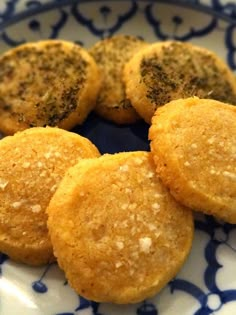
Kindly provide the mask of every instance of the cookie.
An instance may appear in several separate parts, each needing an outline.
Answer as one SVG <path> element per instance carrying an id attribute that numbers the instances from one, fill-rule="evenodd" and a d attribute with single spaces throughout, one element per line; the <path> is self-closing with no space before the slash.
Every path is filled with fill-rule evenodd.
<path id="1" fill-rule="evenodd" d="M 161 42 L 153 44 L 136 54 L 126 65 L 124 69 L 124 80 L 126 87 L 126 93 L 132 104 L 138 113 L 146 122 L 150 124 L 152 116 L 158 107 L 167 103 L 172 100 L 194 96 L 198 96 L 200 98 L 213 99 L 232 104 L 236 104 L 236 81 L 234 75 L 225 63 L 211 51 L 188 43 L 173 41 Z"/>
<path id="2" fill-rule="evenodd" d="M 14 260 L 32 265 L 40 265 L 54 260 L 52 248 L 48 235 L 46 222 L 47 218 L 45 210 L 48 204 L 67 168 L 74 165 L 82 158 L 97 157 L 99 153 L 95 146 L 88 140 L 78 135 L 61 129 L 48 127 L 48 128 L 37 127 L 14 134 L 16 135 L 6 137 L 0 141 L 0 197 L 1 201 L 0 210 L 0 251 L 6 254 Z"/>
<path id="3" fill-rule="evenodd" d="M 77 124 L 82 124 L 91 110 L 95 107 L 97 94 L 100 87 L 99 72 L 94 59 L 89 55 L 87 51 L 74 43 L 60 40 L 46 40 L 21 45 L 8 51 L 0 57 L 0 130 L 5 134 L 10 135 L 30 127 L 43 126 L 57 126 L 64 129 L 70 129 Z"/>
<path id="4" fill-rule="evenodd" d="M 193 223 L 191 211 L 176 203 L 155 173 L 155 167 L 150 153 L 144 152 L 128 152 L 111 155 L 105 155 L 97 159 L 85 159 L 69 170 L 61 182 L 47 209 L 48 217 L 48 227 L 55 254 L 60 267 L 64 270 L 70 285 L 75 289 L 77 293 L 89 299 L 100 302 L 129 303 L 137 302 L 153 295 L 162 289 L 171 278 L 175 276 L 183 264 L 190 250 L 193 234 Z"/>
<path id="5" fill-rule="evenodd" d="M 116 36 L 102 40 L 96 43 L 90 50 L 91 55 L 93 56 L 100 70 L 102 78 L 102 86 L 96 103 L 95 111 L 101 116 L 106 119 L 114 122 L 118 124 L 123 124 L 132 123 L 138 120 L 140 118 L 126 96 L 123 81 L 123 68 L 125 63 L 136 53 L 142 48 L 147 46 L 147 43 L 137 37 L 124 35 L 116 35 Z"/>
<path id="6" fill-rule="evenodd" d="M 157 168 L 157 172 L 174 197 L 184 205 L 191 208 L 217 217 L 231 223 L 236 223 L 236 111 L 236 107 L 213 100 L 201 99 L 195 97 L 173 101 L 157 110 L 152 122 L 149 133 L 149 137 L 151 141 L 151 148 Z"/>

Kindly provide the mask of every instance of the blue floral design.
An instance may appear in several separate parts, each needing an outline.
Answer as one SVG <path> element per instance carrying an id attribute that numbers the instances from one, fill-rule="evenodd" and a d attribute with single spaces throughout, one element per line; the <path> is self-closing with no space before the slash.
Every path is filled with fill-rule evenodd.
<path id="1" fill-rule="evenodd" d="M 47 38 L 56 38 L 60 36 L 70 18 L 89 33 L 96 37 L 105 37 L 119 32 L 125 24 L 141 13 L 144 17 L 145 26 L 154 32 L 156 37 L 162 40 L 175 39 L 184 41 L 198 37 L 202 37 L 217 29 L 221 18 L 228 22 L 225 31 L 225 43 L 228 51 L 227 60 L 232 69 L 236 69 L 236 44 L 235 40 L 236 28 L 236 5 L 234 1 L 212 0 L 207 4 L 205 0 L 194 0 L 170 1 L 170 3 L 180 6 L 175 6 L 175 14 L 170 14 L 171 28 L 167 29 L 166 25 L 158 11 L 160 5 L 162 1 L 134 1 L 100 1 L 100 5 L 96 6 L 96 12 L 84 8 L 86 1 L 79 1 L 75 5 L 75 1 L 51 0 L 53 1 L 39 0 L 23 1 L 23 9 L 18 8 L 19 0 L 9 0 L 0 6 L 0 28 L 3 22 L 12 21 L 16 18 L 21 21 L 28 33 L 18 33 L 7 28 L 0 34 L 2 40 L 9 46 L 17 46 L 32 37 L 36 39 Z M 169 287 L 172 294 L 178 291 L 194 298 L 199 306 L 193 315 L 204 315 L 215 314 L 223 309 L 224 305 L 232 301 L 236 301 L 236 289 L 223 290 L 217 282 L 217 274 L 224 269 L 224 264 L 220 262 L 217 256 L 217 252 L 221 246 L 229 248 L 235 254 L 236 250 L 230 242 L 230 233 L 235 231 L 236 226 L 221 223 L 209 216 L 204 219 L 196 221 L 196 228 L 200 231 L 207 234 L 209 239 L 204 244 L 204 255 L 207 265 L 202 273 L 204 288 L 197 285 L 194 281 L 178 277 L 170 282 Z M 121 129 L 106 122 L 101 122 L 92 114 L 83 126 L 76 127 L 76 131 L 89 138 L 101 148 L 102 153 L 108 152 L 112 153 L 123 150 L 137 150 L 141 148 L 148 151 L 147 135 L 148 127 L 141 123 L 130 127 L 126 126 Z M 67 312 L 54 314 L 58 315 L 68 315 L 83 314 L 85 310 L 91 310 L 94 315 L 109 315 L 108 312 L 101 311 L 102 305 L 88 300 L 79 296 L 75 306 L 69 307 Z M 30 280 L 32 290 L 40 297 L 44 296 L 50 289 L 45 279 L 52 265 L 48 265 L 35 281 Z M 134 306 L 137 315 L 161 315 L 158 305 L 145 301 L 142 303 Z M 183 8 L 194 8 L 202 23 L 197 24 L 193 21 L 187 21 L 186 14 L 182 14 Z M 49 24 L 45 26 L 39 13 L 57 6 L 53 11 L 54 15 Z M 0 253 L 0 278 L 2 273 L 2 265 L 8 260 L 6 255 Z M 91 125 L 99 128 L 99 136 L 96 128 L 91 129 Z M 30 14 L 20 15 L 20 10 Z M 118 131 L 121 137 L 115 137 Z M 94 19 L 93 12 L 98 18 Z M 204 16 L 204 20 L 200 19 Z"/>
<path id="2" fill-rule="evenodd" d="M 26 0 L 25 6 L 30 9 L 34 8 L 38 8 L 42 6 L 42 1 L 38 0 L 28 0 L 27 2 Z"/>
<path id="3" fill-rule="evenodd" d="M 230 24 L 232 25 L 229 25 L 226 31 L 226 38 L 225 40 L 226 46 L 228 49 L 227 59 L 228 63 L 233 70 L 236 70 L 236 44 L 234 41 L 234 37 L 236 33 L 236 25 L 234 24 Z"/>
<path id="4" fill-rule="evenodd" d="M 29 12 L 30 15 L 34 11 L 42 11 L 46 8 L 53 8 L 61 5 L 72 4 L 77 1 L 71 0 L 64 1 L 60 0 L 9 0 L 0 5 L 4 5 L 3 9 L 0 8 L 0 22 L 1 24 L 1 19 L 6 21 L 13 18 L 22 12 Z M 167 1 L 167 2 L 184 7 L 194 8 L 200 11 L 214 14 L 215 13 L 219 13 L 223 17 L 228 17 L 233 20 L 236 15 L 236 5 L 233 0 L 229 1 L 221 0 L 210 0 L 207 2 L 204 0 L 176 0 L 178 1 L 171 0 Z M 103 16 L 110 12 L 110 0 L 103 0 L 103 3 L 101 13 Z M 133 4 L 138 5 L 143 2 L 141 0 L 127 1 L 128 2 L 133 2 Z M 150 0 L 149 3 L 158 3 L 164 2 L 163 0 Z M 81 5 L 82 4 L 87 2 L 87 0 L 80 0 Z M 123 2 L 122 5 L 124 7 L 125 0 L 116 2 Z M 18 6 L 19 2 L 22 4 Z M 115 1 L 111 1 L 114 3 Z"/>
<path id="5" fill-rule="evenodd" d="M 83 4 L 78 4 L 73 6 L 71 11 L 76 20 L 81 24 L 86 26 L 94 35 L 101 37 L 110 36 L 117 32 L 122 25 L 127 21 L 131 19 L 135 14 L 137 12 L 138 6 L 136 2 L 123 3 L 123 5 L 116 8 L 115 14 L 113 11 L 112 7 L 108 5 L 104 1 L 104 4 L 97 6 L 95 15 L 101 18 L 94 20 L 90 11 L 82 12 L 83 8 Z"/>
<path id="6" fill-rule="evenodd" d="M 235 19 L 236 17 L 236 6 L 235 2 L 231 1 L 230 1 L 212 0 L 212 6 L 214 10 L 221 13 L 221 14 L 223 13 L 233 19 Z"/>
<path id="7" fill-rule="evenodd" d="M 18 0 L 13 0 L 9 1 L 2 1 L 0 5 L 2 6 L 2 5 L 4 6 L 3 9 L 0 9 L 0 23 L 5 20 L 9 19 L 14 14 L 15 10 L 16 2 L 17 4 Z"/>
<path id="8" fill-rule="evenodd" d="M 165 14 L 165 21 L 161 14 L 158 10 L 158 4 L 152 3 L 146 6 L 145 12 L 147 20 L 153 28 L 154 31 L 157 37 L 162 40 L 172 39 L 177 40 L 185 41 L 189 40 L 194 37 L 198 37 L 203 36 L 214 30 L 217 25 L 217 19 L 214 17 L 209 17 L 205 22 L 201 19 L 196 19 L 199 25 L 193 25 L 193 21 L 186 21 L 187 16 L 182 14 L 182 9 L 183 8 L 179 7 L 179 13 L 175 12 L 174 16 L 170 11 L 170 18 L 167 22 Z M 168 24 L 168 29 L 171 24 L 171 30 L 167 30 L 166 30 Z M 185 23 L 188 23 L 190 27 L 186 27 Z"/>
<path id="9" fill-rule="evenodd" d="M 218 270 L 224 267 L 217 261 L 216 254 L 217 249 L 221 245 L 225 245 L 231 248 L 235 253 L 236 251 L 233 247 L 228 244 L 229 233 L 236 228 L 236 226 L 229 224 L 225 224 L 217 222 L 214 218 L 209 216 L 205 221 L 196 221 L 196 228 L 206 233 L 210 236 L 210 240 L 207 244 L 205 248 L 205 258 L 208 264 L 204 274 L 204 281 L 208 291 L 206 292 L 192 283 L 186 280 L 180 279 L 175 279 L 170 282 L 170 289 L 173 294 L 177 289 L 191 295 L 199 302 L 200 308 L 193 315 L 211 315 L 214 311 L 214 314 L 221 309 L 223 305 L 229 302 L 236 300 L 236 289 L 228 290 L 222 290 L 217 286 L 216 279 L 216 275 Z M 218 234 L 219 228 L 223 233 Z"/>
<path id="10" fill-rule="evenodd" d="M 175 8 L 178 11 L 173 15 L 169 15 L 168 25 L 172 25 L 171 29 L 166 27 L 166 23 L 158 13 L 158 9 L 160 5 L 161 1 L 151 1 L 143 9 L 142 1 L 122 1 L 122 6 L 115 0 L 111 6 L 108 1 L 100 1 L 99 6 L 96 6 L 96 11 L 85 9 L 85 0 L 73 5 L 74 1 L 68 0 L 69 9 L 79 25 L 86 27 L 89 31 L 97 37 L 104 37 L 112 35 L 118 31 L 126 22 L 131 20 L 140 11 L 145 11 L 146 20 L 153 29 L 156 36 L 161 40 L 172 39 L 185 41 L 197 37 L 201 37 L 209 33 L 218 27 L 218 12 L 228 17 L 234 18 L 235 10 L 236 5 L 231 2 L 223 4 L 218 0 L 213 0 L 208 6 L 200 1 L 193 0 L 191 1 L 177 1 Z M 46 7 L 50 8 L 60 5 L 61 0 L 47 1 L 40 1 L 25 1 L 25 10 L 28 10 L 32 18 L 28 18 L 28 31 L 33 33 L 34 38 L 38 39 L 42 38 L 42 32 L 44 32 L 43 37 L 53 38 L 57 38 L 68 20 L 68 11 L 61 7 L 57 8 L 59 17 L 53 19 L 53 24 L 49 26 L 47 31 L 45 25 L 41 26 L 40 18 L 37 17 L 37 13 L 43 11 Z M 226 45 L 229 50 L 227 58 L 230 66 L 235 70 L 234 54 L 235 56 L 235 48 L 232 43 L 232 35 L 234 32 L 235 24 L 230 24 L 227 32 Z M 21 38 L 22 35 L 15 37 L 8 31 L 3 31 L 0 35 L 1 39 L 9 46 L 15 46 L 25 42 L 25 38 Z M 186 15 L 182 14 L 183 7 L 196 8 L 195 13 L 200 15 L 196 22 L 186 20 Z M 4 14 L 4 20 L 7 20 L 17 15 L 15 5 L 18 1 L 14 0 L 9 2 L 11 4 Z M 204 20 L 201 12 L 212 13 L 212 15 L 204 14 Z M 75 39 L 80 45 L 84 43 Z M 114 11 L 114 5 L 117 10 Z"/>
<path id="11" fill-rule="evenodd" d="M 40 278 L 32 283 L 32 289 L 37 293 L 41 293 L 39 294 L 46 293 L 48 291 L 48 287 L 47 286 L 43 281 L 43 280 L 47 274 L 50 269 L 52 265 L 53 264 L 48 264 L 40 277 Z"/>
<path id="12" fill-rule="evenodd" d="M 144 301 L 141 306 L 137 308 L 136 314 L 139 315 L 158 315 L 158 311 L 155 305 L 149 302 L 145 301 Z"/>
<path id="13" fill-rule="evenodd" d="M 54 315 L 73 315 L 82 310 L 91 308 L 93 312 L 93 315 L 102 315 L 102 314 L 98 312 L 99 304 L 99 303 L 88 300 L 80 296 L 78 296 L 78 305 L 74 310 L 73 312 L 68 312 L 58 313 Z M 43 281 L 47 275 L 51 268 L 56 263 L 52 263 L 47 265 L 43 271 L 41 276 L 37 280 L 32 283 L 32 288 L 36 293 L 43 294 L 48 292 L 48 288 L 44 281 Z M 0 258 L 0 266 L 2 260 L 3 262 L 5 258 L 5 254 L 2 259 L 1 261 L 1 255 Z M 68 285 L 68 281 L 64 281 L 64 286 Z"/>
<path id="14" fill-rule="evenodd" d="M 71 312 L 66 312 L 54 314 L 57 315 L 75 315 L 79 313 L 81 311 L 87 309 L 91 309 L 93 313 L 93 315 L 103 315 L 103 314 L 98 312 L 99 304 L 99 303 L 91 301 L 88 300 L 82 297 L 79 297 L 79 305 L 75 310 Z"/>
<path id="15" fill-rule="evenodd" d="M 59 34 L 61 30 L 65 25 L 68 19 L 68 14 L 65 10 L 61 9 L 56 11 L 54 11 L 58 13 L 57 14 L 54 18 L 54 19 L 46 29 L 45 30 L 45 25 L 42 25 L 40 15 L 25 20 L 27 32 L 33 33 L 33 36 L 38 39 L 42 39 L 42 34 L 44 34 L 43 37 L 52 38 L 50 39 L 58 38 Z M 0 33 L 0 38 L 9 46 L 13 47 L 24 43 L 28 40 L 26 40 L 28 34 L 27 33 L 23 35 L 23 34 L 16 33 L 15 31 L 11 33 L 10 31 L 2 31 L 4 32 Z"/>

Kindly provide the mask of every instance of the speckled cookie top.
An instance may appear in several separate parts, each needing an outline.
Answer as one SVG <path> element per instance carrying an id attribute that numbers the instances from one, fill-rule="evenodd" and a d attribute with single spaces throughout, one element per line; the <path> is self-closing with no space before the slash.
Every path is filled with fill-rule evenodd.
<path id="1" fill-rule="evenodd" d="M 157 105 L 163 105 L 171 100 L 176 98 L 176 95 L 182 98 L 193 96 L 197 96 L 201 98 L 210 98 L 233 104 L 236 104 L 236 83 L 233 84 L 232 79 L 229 74 L 229 70 L 219 59 L 215 54 L 202 48 L 186 43 L 172 42 L 154 44 L 152 49 L 143 55 L 140 65 L 140 73 L 141 79 L 147 87 L 147 92 L 146 97 L 153 103 Z M 155 53 L 155 46 L 157 50 Z"/>
<path id="2" fill-rule="evenodd" d="M 163 285 L 175 274 L 182 264 L 191 246 L 193 229 L 191 212 L 175 202 L 156 175 L 154 165 L 149 152 L 130 152 L 113 155 L 105 155 L 101 158 L 82 161 L 74 167 L 69 170 L 51 201 L 48 209 L 49 219 L 48 224 L 55 252 L 60 265 L 65 271 L 70 283 L 80 294 L 93 300 L 120 303 L 128 303 L 142 300 L 160 290 Z M 57 224 L 53 224 L 58 217 Z"/>
<path id="3" fill-rule="evenodd" d="M 148 44 L 139 38 L 134 36 L 122 35 L 117 35 L 97 42 L 89 51 L 96 61 L 100 69 L 103 80 L 103 84 L 97 102 L 96 111 L 103 116 L 116 122 L 116 120 L 120 123 L 132 122 L 138 119 L 138 116 L 132 106 L 129 99 L 126 97 L 123 80 L 123 68 L 126 62 L 136 53 L 141 49 L 147 46 Z M 120 120 L 114 116 L 121 116 Z M 112 110 L 116 112 L 113 116 Z"/>
<path id="4" fill-rule="evenodd" d="M 50 248 L 52 257 L 52 251 L 47 231 L 45 210 L 50 200 L 65 172 L 70 166 L 75 165 L 81 158 L 97 157 L 99 153 L 95 146 L 92 145 L 89 140 L 78 135 L 56 128 L 41 128 L 37 127 L 18 133 L 13 136 L 6 137 L 0 141 L 0 148 L 1 152 L 0 161 L 0 196 L 1 200 L 0 213 L 0 250 L 14 257 L 14 247 L 17 256 L 18 249 L 21 249 L 18 259 L 24 262 L 25 255 L 25 251 L 29 250 L 29 254 L 25 261 L 40 261 L 43 250 Z"/>
<path id="5" fill-rule="evenodd" d="M 214 214 L 230 222 L 236 222 L 236 215 L 235 211 L 236 207 L 236 107 L 213 100 L 195 98 L 191 98 L 173 101 L 158 109 L 152 121 L 152 125 L 149 132 L 149 136 L 151 140 L 151 147 L 157 166 L 157 170 L 162 179 L 182 203 L 205 212 Z"/>
<path id="6" fill-rule="evenodd" d="M 70 115 L 77 108 L 81 92 L 86 81 L 90 63 L 90 58 L 84 49 L 70 42 L 55 40 L 49 40 L 32 43 L 28 43 L 17 48 L 13 49 L 1 56 L 0 61 L 0 111 L 3 116 L 6 115 L 16 120 L 19 125 L 23 125 L 27 127 L 42 126 L 50 125 L 55 126 Z"/>

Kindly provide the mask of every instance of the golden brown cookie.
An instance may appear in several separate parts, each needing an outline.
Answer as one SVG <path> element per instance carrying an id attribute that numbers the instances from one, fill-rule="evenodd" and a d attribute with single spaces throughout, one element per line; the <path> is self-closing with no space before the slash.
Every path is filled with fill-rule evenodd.
<path id="1" fill-rule="evenodd" d="M 98 98 L 95 110 L 100 116 L 119 124 L 133 123 L 139 119 L 139 117 L 129 101 L 126 97 L 123 81 L 123 68 L 125 63 L 136 53 L 142 48 L 146 47 L 147 43 L 137 37 L 125 35 L 117 35 L 110 38 L 107 38 L 96 43 L 90 50 L 91 55 L 93 56 L 100 70 L 103 82 Z"/>
<path id="2" fill-rule="evenodd" d="M 89 55 L 87 51 L 74 43 L 60 40 L 46 40 L 22 45 L 8 51 L 0 57 L 0 130 L 6 134 L 13 134 L 17 131 L 36 126 L 57 126 L 68 130 L 77 124 L 81 124 L 95 105 L 98 92 L 100 86 L 99 71 L 93 58 Z"/>
<path id="3" fill-rule="evenodd" d="M 171 196 L 155 174 L 155 166 L 149 152 L 130 152 L 111 155 L 105 155 L 97 159 L 86 159 L 69 169 L 52 199 L 47 210 L 49 216 L 48 226 L 55 254 L 61 267 L 65 272 L 70 285 L 81 295 L 89 299 L 102 302 L 129 303 L 137 302 L 153 295 L 162 289 L 171 278 L 175 276 L 183 264 L 191 248 L 193 233 L 193 227 L 192 212 L 178 204 Z"/>
<path id="4" fill-rule="evenodd" d="M 234 75 L 225 63 L 217 56 L 212 52 L 204 48 L 187 43 L 171 41 L 161 42 L 153 44 L 136 54 L 125 67 L 124 74 L 124 80 L 126 87 L 126 93 L 132 104 L 141 117 L 148 123 L 150 123 L 155 110 L 160 106 L 172 100 L 197 96 L 201 98 L 214 99 L 232 104 L 236 104 L 236 81 Z"/>
<path id="5" fill-rule="evenodd" d="M 8 136 L 0 141 L 0 197 L 1 201 L 0 206 L 0 251 L 8 255 L 13 259 L 17 261 L 32 265 L 38 265 L 46 263 L 54 259 L 52 249 L 51 243 L 49 239 L 46 223 L 47 218 L 45 210 L 49 202 L 66 170 L 71 166 L 76 164 L 81 158 L 98 157 L 99 153 L 95 146 L 88 140 L 80 136 L 58 128 L 43 128 L 37 127 L 16 133 L 14 136 Z"/>
<path id="6" fill-rule="evenodd" d="M 150 128 L 149 137 L 151 141 L 151 148 L 157 168 L 157 171 L 165 185 L 169 188 L 171 193 L 178 201 L 187 206 L 196 210 L 202 211 L 208 214 L 212 214 L 230 223 L 236 223 L 236 107 L 213 100 L 194 98 L 190 98 L 173 101 L 157 110 L 152 120 L 152 124 Z"/>

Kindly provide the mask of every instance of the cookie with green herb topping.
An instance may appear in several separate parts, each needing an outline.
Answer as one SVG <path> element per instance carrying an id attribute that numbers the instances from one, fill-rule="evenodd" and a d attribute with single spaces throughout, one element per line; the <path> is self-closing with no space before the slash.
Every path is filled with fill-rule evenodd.
<path id="1" fill-rule="evenodd" d="M 158 109 L 153 117 L 149 135 L 151 142 L 151 149 L 156 165 L 156 169 L 163 182 L 170 190 L 173 196 L 181 203 L 195 210 L 210 214 L 231 223 L 236 223 L 236 107 L 218 101 L 206 99 L 201 99 L 195 98 L 182 99 L 173 101 Z"/>
<path id="2" fill-rule="evenodd" d="M 48 226 L 55 255 L 61 268 L 64 270 L 70 285 L 81 295 L 89 299 L 101 302 L 130 303 L 141 301 L 159 292 L 177 273 L 182 266 L 190 251 L 193 235 L 193 220 L 191 210 L 179 205 L 169 193 L 155 173 L 155 166 L 150 153 L 146 152 L 130 152 L 111 155 L 105 155 L 97 159 L 84 159 L 75 166 L 70 168 L 61 182 L 47 209 L 48 217 Z"/>
<path id="3" fill-rule="evenodd" d="M 104 118 L 119 124 L 133 123 L 139 119 L 138 115 L 125 94 L 123 79 L 123 68 L 125 63 L 136 53 L 141 49 L 147 46 L 147 43 L 137 37 L 125 35 L 117 35 L 97 42 L 89 51 L 96 61 L 101 73 L 102 81 L 102 86 L 96 103 L 95 111 Z"/>
<path id="4" fill-rule="evenodd" d="M 126 87 L 126 93 L 132 104 L 141 117 L 148 123 L 151 123 L 151 119 L 156 109 L 172 100 L 194 96 L 202 98 L 213 99 L 232 104 L 236 104 L 236 80 L 233 74 L 227 65 L 213 52 L 201 47 L 186 43 L 175 41 L 169 41 L 155 43 L 135 55 L 125 67 L 124 74 L 124 80 Z"/>
<path id="5" fill-rule="evenodd" d="M 49 202 L 65 172 L 68 168 L 74 165 L 82 158 L 98 157 L 100 155 L 97 149 L 89 140 L 78 135 L 61 129 L 48 127 L 46 128 L 37 127 L 17 133 L 13 136 L 6 137 L 0 141 L 0 197 L 1 201 L 0 206 L 0 251 L 8 255 L 14 260 L 31 265 L 39 265 L 48 263 L 54 259 L 51 243 L 48 234 L 46 222 L 47 218 L 45 210 Z"/>
<path id="6" fill-rule="evenodd" d="M 66 129 L 70 129 L 77 124 L 81 124 L 95 105 L 100 83 L 99 71 L 94 60 L 85 49 L 71 42 L 59 40 L 46 40 L 44 41 L 34 42 L 21 45 L 4 53 L 0 58 L 0 130 L 4 133 L 9 135 L 21 130 L 37 126 L 56 126 Z"/>

